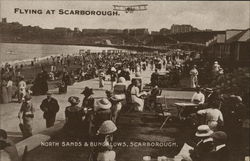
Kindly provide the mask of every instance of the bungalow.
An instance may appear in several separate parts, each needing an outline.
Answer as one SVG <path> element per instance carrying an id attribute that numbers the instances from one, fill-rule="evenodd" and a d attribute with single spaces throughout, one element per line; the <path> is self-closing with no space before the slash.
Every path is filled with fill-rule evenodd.
<path id="1" fill-rule="evenodd" d="M 213 39 L 206 42 L 206 46 L 207 46 L 204 51 L 204 58 L 207 59 L 213 60 L 217 59 L 224 61 L 235 61 L 246 62 L 250 62 L 250 29 L 245 29 L 247 30 L 226 30 L 225 33 L 217 34 Z"/>

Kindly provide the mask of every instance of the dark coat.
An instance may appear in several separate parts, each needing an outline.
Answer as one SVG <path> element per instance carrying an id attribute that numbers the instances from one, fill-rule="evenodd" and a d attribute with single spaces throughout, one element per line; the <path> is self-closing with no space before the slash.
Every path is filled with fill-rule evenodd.
<path id="1" fill-rule="evenodd" d="M 49 102 L 48 100 L 47 98 L 43 100 L 41 105 L 40 106 L 41 109 L 44 113 L 44 115 L 43 115 L 45 119 L 55 118 L 56 114 L 59 110 L 59 106 L 58 102 L 55 98 L 51 98 L 51 99 Z"/>
<path id="2" fill-rule="evenodd" d="M 81 131 L 82 129 L 83 122 L 82 119 L 85 114 L 84 113 L 83 108 L 82 108 L 78 106 L 72 106 L 74 105 L 66 107 L 65 112 L 66 122 L 64 128 L 69 132 L 77 133 Z"/>
<path id="3" fill-rule="evenodd" d="M 104 121 L 112 119 L 111 118 L 111 114 L 112 114 L 110 109 L 104 109 L 106 110 L 102 109 L 98 109 L 100 110 L 97 110 L 95 115 L 94 124 L 97 125 L 95 126 L 99 128 Z"/>

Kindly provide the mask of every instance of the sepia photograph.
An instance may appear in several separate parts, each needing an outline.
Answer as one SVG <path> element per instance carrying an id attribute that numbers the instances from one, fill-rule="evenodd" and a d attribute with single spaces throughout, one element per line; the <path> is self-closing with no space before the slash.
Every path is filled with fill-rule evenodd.
<path id="1" fill-rule="evenodd" d="M 250 1 L 135 1 L 131 0 L 113 1 L 47 0 L 0 0 L 0 161 L 250 161 L 249 142 L 250 110 Z"/>

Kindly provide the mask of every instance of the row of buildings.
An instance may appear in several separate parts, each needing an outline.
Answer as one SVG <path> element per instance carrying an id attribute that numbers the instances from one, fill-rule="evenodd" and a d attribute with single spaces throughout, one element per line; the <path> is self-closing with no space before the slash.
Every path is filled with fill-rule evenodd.
<path id="1" fill-rule="evenodd" d="M 148 29 L 144 28 L 132 29 L 123 29 L 125 30 L 117 29 L 82 29 L 82 33 L 85 34 L 96 34 L 94 33 L 103 34 L 124 34 L 136 36 L 137 35 L 161 35 L 165 36 L 166 35 L 182 33 L 193 32 L 202 31 L 197 28 L 193 27 L 192 25 L 184 24 L 180 25 L 174 24 L 171 27 L 171 29 L 163 28 L 158 31 L 151 31 L 151 34 Z M 75 30 L 80 32 L 79 28 L 75 28 L 74 30 L 75 32 Z M 213 31 L 207 29 L 204 31 Z"/>
<path id="2" fill-rule="evenodd" d="M 53 29 L 43 29 L 49 31 L 51 30 L 55 30 L 57 32 L 61 32 L 68 36 L 75 35 L 86 35 L 105 34 L 123 34 L 132 36 L 149 35 L 161 35 L 166 36 L 166 35 L 182 33 L 200 31 L 198 29 L 190 25 L 184 25 L 186 24 L 180 25 L 173 24 L 170 29 L 164 28 L 163 28 L 158 31 L 152 31 L 150 32 L 147 28 L 127 29 L 106 29 L 102 28 L 98 29 L 84 29 L 80 30 L 79 28 L 75 27 L 73 31 L 69 28 L 61 27 L 57 27 Z M 16 22 L 8 23 L 6 18 L 2 18 L 2 22 L 0 24 L 1 29 L 16 28 L 20 29 L 22 27 L 26 27 Z"/>
<path id="3" fill-rule="evenodd" d="M 224 60 L 229 62 L 234 61 L 249 63 L 250 61 L 250 28 L 247 29 L 243 30 L 242 30 L 235 29 L 227 30 L 225 32 L 218 34 L 212 39 L 206 42 L 206 47 L 204 51 L 204 57 L 208 59 L 211 59 Z"/>
<path id="4" fill-rule="evenodd" d="M 138 28 L 136 29 L 123 29 L 125 30 L 119 29 L 82 29 L 82 33 L 83 35 L 94 34 L 122 34 L 133 36 L 142 35 L 150 35 L 150 33 L 148 29 L 146 28 Z"/>
<path id="5" fill-rule="evenodd" d="M 132 43 L 132 39 L 135 39 L 135 44 L 142 40 L 147 40 L 142 36 L 155 35 L 165 35 L 165 38 L 179 40 L 176 42 L 191 42 L 200 43 L 204 44 L 204 58 L 213 59 L 217 59 L 243 61 L 250 61 L 250 29 L 240 30 L 235 29 L 217 32 L 209 30 L 205 32 L 200 31 L 190 25 L 172 25 L 171 29 L 163 28 L 158 31 L 152 31 L 151 34 L 147 28 L 129 29 L 84 29 L 74 28 L 72 31 L 70 28 L 58 27 L 51 29 L 43 29 L 38 26 L 24 26 L 18 22 L 14 22 L 8 23 L 6 18 L 3 18 L 0 24 L 0 36 L 3 41 L 12 42 L 14 40 L 21 41 L 25 42 L 29 40 L 34 40 L 40 42 L 51 42 L 58 43 L 54 41 L 69 43 L 74 40 L 74 41 L 79 42 L 79 40 L 84 40 L 85 35 L 108 35 L 103 38 L 98 39 L 93 37 L 93 40 L 87 40 L 85 41 L 91 43 L 96 41 L 100 42 L 110 39 L 110 35 L 119 35 L 117 36 L 112 36 L 116 45 L 118 41 L 122 44 L 126 41 L 128 41 L 124 43 Z M 156 41 L 165 42 L 165 39 L 161 37 L 154 37 L 152 46 L 156 44 Z M 132 36 L 130 37 L 124 37 L 124 35 Z M 179 33 L 186 33 L 184 34 L 177 34 Z M 138 40 L 136 38 L 140 38 L 140 41 Z M 191 45 L 195 45 L 194 43 Z"/>

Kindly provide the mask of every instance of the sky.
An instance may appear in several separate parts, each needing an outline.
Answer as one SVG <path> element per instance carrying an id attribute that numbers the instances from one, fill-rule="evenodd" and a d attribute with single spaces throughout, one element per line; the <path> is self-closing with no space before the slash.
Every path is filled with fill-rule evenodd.
<path id="1" fill-rule="evenodd" d="M 79 29 L 88 28 L 111 28 L 115 29 L 136 28 L 147 28 L 151 31 L 157 31 L 162 28 L 170 28 L 172 24 L 189 24 L 200 29 L 211 29 L 215 30 L 236 29 L 245 29 L 250 27 L 250 1 L 173 1 L 43 1 L 39 0 L 31 1 L 14 1 L 0 0 L 0 17 L 6 17 L 8 22 L 18 22 L 24 25 L 39 26 L 43 28 L 66 27 L 73 29 L 74 27 L 78 27 Z M 59 15 L 57 10 L 61 9 L 90 10 L 113 11 L 113 5 L 139 5 L 141 4 L 147 4 L 147 11 L 138 11 L 131 13 L 119 12 L 120 16 L 103 16 L 69 15 Z M 40 14 L 26 14 L 14 13 L 14 8 L 25 9 L 40 9 L 44 12 L 48 9 L 52 9 L 56 10 L 56 13 L 52 15 Z"/>

